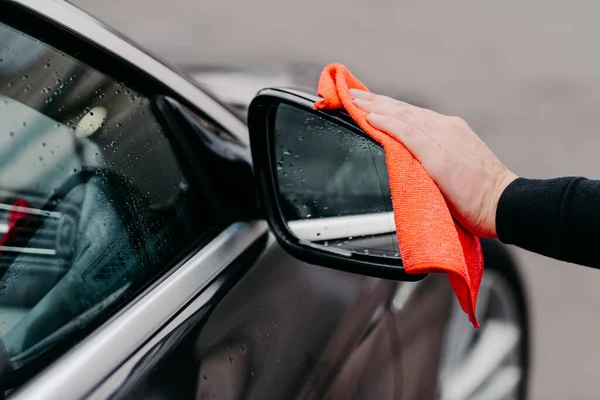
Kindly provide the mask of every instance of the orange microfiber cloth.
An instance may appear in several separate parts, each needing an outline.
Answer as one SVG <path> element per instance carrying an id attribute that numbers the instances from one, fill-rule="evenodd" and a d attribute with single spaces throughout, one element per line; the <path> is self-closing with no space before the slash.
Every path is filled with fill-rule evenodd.
<path id="1" fill-rule="evenodd" d="M 384 148 L 392 198 L 392 202 L 399 246 L 406 272 L 414 274 L 445 272 L 463 309 L 475 327 L 479 326 L 476 317 L 476 301 L 483 271 L 483 258 L 479 239 L 468 232 L 454 220 L 441 192 L 422 166 L 405 147 L 401 142 L 371 126 L 366 119 L 367 114 L 354 105 L 349 89 L 369 90 L 359 81 L 341 64 L 332 64 L 325 67 L 321 75 L 318 87 L 318 93 L 323 99 L 315 104 L 315 109 L 333 109 L 344 108 L 361 128 L 372 138 Z"/>

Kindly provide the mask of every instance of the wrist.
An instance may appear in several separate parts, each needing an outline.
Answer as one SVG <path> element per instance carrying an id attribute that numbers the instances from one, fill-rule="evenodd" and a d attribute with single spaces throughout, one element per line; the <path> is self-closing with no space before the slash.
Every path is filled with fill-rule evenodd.
<path id="1" fill-rule="evenodd" d="M 492 197 L 491 206 L 492 204 L 491 214 L 489 217 L 490 225 L 491 229 L 492 237 L 497 238 L 496 216 L 500 199 L 503 193 L 508 186 L 518 178 L 516 174 L 506 168 L 503 173 L 499 174 L 498 178 L 496 182 L 494 192 Z"/>

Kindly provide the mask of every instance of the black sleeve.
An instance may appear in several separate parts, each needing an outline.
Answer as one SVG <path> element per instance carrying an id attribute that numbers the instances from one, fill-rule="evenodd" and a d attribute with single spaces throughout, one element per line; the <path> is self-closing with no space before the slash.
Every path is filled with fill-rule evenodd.
<path id="1" fill-rule="evenodd" d="M 593 267 L 600 268 L 600 181 L 571 177 L 545 180 L 539 180 L 519 178 L 510 184 L 501 195 L 496 214 L 496 228 L 499 239 L 505 243 L 514 244 L 525 249 L 557 259 Z"/>

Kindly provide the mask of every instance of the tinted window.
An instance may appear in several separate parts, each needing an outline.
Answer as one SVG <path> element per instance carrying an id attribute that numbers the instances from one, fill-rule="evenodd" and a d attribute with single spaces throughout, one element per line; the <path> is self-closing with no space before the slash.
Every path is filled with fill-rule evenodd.
<path id="1" fill-rule="evenodd" d="M 203 198 L 194 193 L 163 129 L 153 114 L 150 100 L 140 93 L 61 52 L 0 23 L 0 336 L 15 371 L 92 322 L 106 318 L 158 275 L 191 245 L 208 238 L 214 219 Z"/>

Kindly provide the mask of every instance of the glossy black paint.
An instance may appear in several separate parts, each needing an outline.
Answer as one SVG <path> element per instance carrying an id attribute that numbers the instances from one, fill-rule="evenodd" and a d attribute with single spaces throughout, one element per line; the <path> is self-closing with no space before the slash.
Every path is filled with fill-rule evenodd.
<path id="1" fill-rule="evenodd" d="M 314 114 L 340 125 L 352 132 L 371 140 L 346 114 L 339 111 L 328 111 L 314 110 L 314 101 L 302 96 L 297 92 L 284 89 L 265 89 L 257 94 L 250 106 L 248 118 L 254 171 L 263 210 L 270 227 L 282 247 L 291 254 L 301 260 L 314 264 L 375 277 L 407 281 L 414 281 L 422 279 L 425 275 L 406 274 L 401 260 L 356 253 L 352 253 L 347 255 L 330 252 L 317 247 L 311 246 L 297 238 L 289 229 L 282 214 L 282 207 L 278 199 L 275 168 L 276 162 L 273 152 L 273 127 L 274 109 L 280 104 L 284 103 L 302 110 L 308 114 Z"/>
<path id="2" fill-rule="evenodd" d="M 274 243 L 211 310 L 201 309 L 142 361 L 115 398 L 240 399 L 282 399 L 295 398 L 312 399 L 333 398 L 337 399 L 362 398 L 392 399 L 407 398 L 434 398 L 437 360 L 451 293 L 450 288 L 442 276 L 428 278 L 403 311 L 393 312 L 389 305 L 398 283 L 304 264 L 291 258 Z"/>

